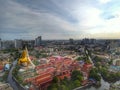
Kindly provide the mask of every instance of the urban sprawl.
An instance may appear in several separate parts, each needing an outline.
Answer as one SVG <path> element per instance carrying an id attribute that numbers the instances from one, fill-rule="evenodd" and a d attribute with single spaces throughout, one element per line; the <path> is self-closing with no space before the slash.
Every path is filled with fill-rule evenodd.
<path id="1" fill-rule="evenodd" d="M 0 39 L 0 90 L 83 90 L 89 86 L 100 87 L 101 85 L 101 79 L 105 80 L 105 81 L 110 83 L 110 87 L 106 87 L 106 90 L 120 90 L 120 83 L 115 83 L 115 82 L 120 80 L 120 40 L 116 40 L 94 39 L 90 39 L 86 38 L 81 40 L 75 40 L 71 38 L 72 39 L 66 40 L 42 40 L 42 39 L 41 35 L 34 40 L 24 40 L 20 39 L 10 40 L 4 40 Z"/>

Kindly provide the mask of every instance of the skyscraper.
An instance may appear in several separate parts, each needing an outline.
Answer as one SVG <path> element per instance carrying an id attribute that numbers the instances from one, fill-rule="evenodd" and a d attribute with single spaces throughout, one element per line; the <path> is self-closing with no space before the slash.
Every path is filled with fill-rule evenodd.
<path id="1" fill-rule="evenodd" d="M 2 47 L 2 41 L 0 37 L 0 50 Z"/>
<path id="2" fill-rule="evenodd" d="M 42 42 L 42 38 L 43 37 L 39 36 L 35 39 L 35 46 L 41 46 Z"/>

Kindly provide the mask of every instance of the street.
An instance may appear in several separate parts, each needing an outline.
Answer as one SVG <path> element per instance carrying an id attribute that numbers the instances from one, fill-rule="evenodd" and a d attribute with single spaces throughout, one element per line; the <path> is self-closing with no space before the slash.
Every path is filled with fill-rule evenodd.
<path id="1" fill-rule="evenodd" d="M 17 65 L 17 61 L 16 59 L 13 63 L 13 64 L 9 72 L 9 74 L 7 80 L 8 82 L 14 90 L 19 90 L 16 83 L 15 82 L 12 78 L 12 72 L 15 67 L 16 63 Z"/>

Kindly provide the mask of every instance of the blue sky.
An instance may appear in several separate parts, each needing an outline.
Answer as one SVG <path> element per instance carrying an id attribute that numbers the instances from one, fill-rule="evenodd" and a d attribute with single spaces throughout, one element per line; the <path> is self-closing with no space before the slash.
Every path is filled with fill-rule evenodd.
<path id="1" fill-rule="evenodd" d="M 5 40 L 14 39 L 33 39 L 37 37 L 38 36 L 42 36 L 44 40 L 45 39 L 67 39 L 72 38 L 76 39 L 87 38 L 115 38 L 120 38 L 120 0 L 0 0 L 0 37 Z"/>

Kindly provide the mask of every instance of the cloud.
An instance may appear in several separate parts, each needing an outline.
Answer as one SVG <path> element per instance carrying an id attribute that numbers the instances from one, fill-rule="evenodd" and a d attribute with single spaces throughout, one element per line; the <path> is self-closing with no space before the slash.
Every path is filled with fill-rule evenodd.
<path id="1" fill-rule="evenodd" d="M 46 39 L 64 39 L 73 38 L 77 39 L 87 37 L 93 37 L 97 38 L 96 34 L 97 35 L 102 38 L 103 38 L 103 33 L 107 33 L 104 35 L 108 35 L 109 39 L 110 37 L 112 38 L 111 34 L 114 30 L 115 33 L 120 33 L 119 19 L 120 14 L 119 10 L 120 10 L 118 7 L 120 4 L 117 0 L 113 1 L 109 0 L 74 0 L 76 1 L 70 0 L 66 0 L 64 1 L 58 0 L 12 0 L 1 0 L 0 3 L 0 13 L 2 13 L 0 16 L 0 36 L 4 39 L 9 39 L 22 38 L 31 39 L 35 38 L 40 35 L 41 35 Z"/>
<path id="2" fill-rule="evenodd" d="M 48 35 L 49 38 L 49 35 L 53 34 L 54 38 L 57 37 L 57 33 L 58 34 L 62 36 L 62 33 L 64 36 L 64 33 L 68 33 L 69 32 L 74 31 L 74 29 L 71 23 L 67 22 L 68 21 L 63 20 L 59 17 L 56 15 L 52 14 L 48 12 L 42 13 L 44 12 L 38 12 L 32 9 L 27 8 L 29 7 L 22 6 L 22 5 L 12 1 L 10 1 L 5 4 L 4 9 L 6 6 L 5 12 L 3 12 L 4 14 L 3 18 L 4 16 L 5 20 L 2 22 L 1 23 L 1 29 L 4 29 L 0 31 L 1 33 L 5 33 L 5 32 L 10 34 L 11 33 L 17 33 L 17 32 L 20 33 L 20 32 L 24 34 L 23 35 L 20 34 L 21 35 L 17 34 L 20 35 L 18 36 L 22 38 L 23 36 L 24 35 L 28 36 L 29 39 L 30 37 L 30 35 L 29 36 L 28 34 L 28 33 L 30 34 L 31 33 L 31 36 L 37 37 L 35 36 L 40 35 Z M 32 38 L 34 38 L 32 37 L 31 37 Z"/>
<path id="3" fill-rule="evenodd" d="M 105 4 L 111 1 L 112 0 L 99 0 L 100 3 Z"/>

